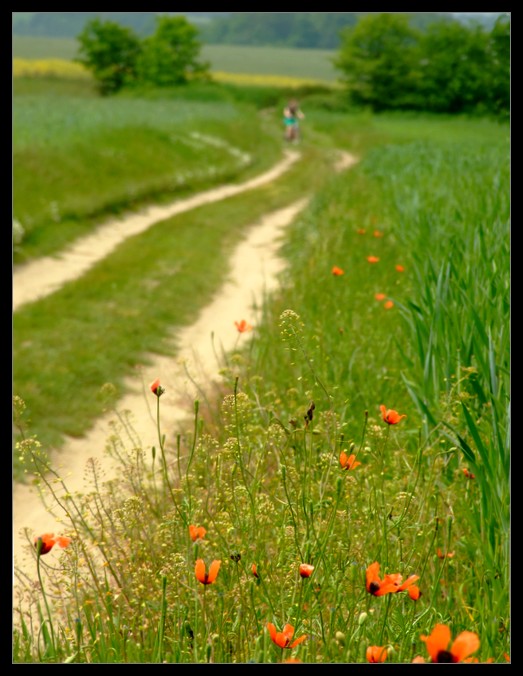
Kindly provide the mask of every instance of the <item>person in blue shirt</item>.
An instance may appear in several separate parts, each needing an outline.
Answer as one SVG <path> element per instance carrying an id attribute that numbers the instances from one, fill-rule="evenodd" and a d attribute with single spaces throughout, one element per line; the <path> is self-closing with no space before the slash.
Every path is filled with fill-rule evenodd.
<path id="1" fill-rule="evenodd" d="M 299 120 L 303 119 L 304 115 L 299 106 L 297 100 L 291 100 L 284 109 L 283 113 L 283 117 L 285 132 L 285 139 L 290 142 L 297 142 L 299 139 Z"/>

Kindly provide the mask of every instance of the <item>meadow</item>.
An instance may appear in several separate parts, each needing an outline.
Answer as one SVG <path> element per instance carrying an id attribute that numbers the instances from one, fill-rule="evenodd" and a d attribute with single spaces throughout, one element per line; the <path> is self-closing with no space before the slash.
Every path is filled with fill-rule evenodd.
<path id="1" fill-rule="evenodd" d="M 90 663 L 329 663 L 510 660 L 510 171 L 508 126 L 492 120 L 415 115 L 377 115 L 347 109 L 337 93 L 317 89 L 301 96 L 306 116 L 300 162 L 278 183 L 175 217 L 176 241 L 156 227 L 131 240 L 77 281 L 14 315 L 15 476 L 37 480 L 51 492 L 58 477 L 49 463 L 48 449 L 60 446 L 65 434 L 81 435 L 108 404 L 119 407 L 115 394 L 147 353 L 177 354 L 162 335 L 191 321 L 227 273 L 227 255 L 254 218 L 307 194 L 313 200 L 289 229 L 282 251 L 288 264 L 278 293 L 268 299 L 250 340 L 227 357 L 220 393 L 196 403 L 194 424 L 174 439 L 163 436 L 161 383 L 147 391 L 156 412 L 158 443 L 153 449 L 132 445 L 122 428 L 107 449 L 121 463 L 121 477 L 87 495 L 71 496 L 64 508 L 64 540 L 36 539 L 34 580 L 20 580 L 24 596 L 14 603 L 13 662 Z M 155 96 L 96 97 L 89 83 L 21 80 L 14 85 L 14 210 L 24 230 L 15 250 L 16 263 L 57 250 L 113 213 L 258 173 L 276 161 L 282 150 L 280 109 L 289 91 L 218 85 Z M 338 176 L 331 171 L 333 150 L 344 149 L 360 156 L 360 164 Z M 45 555 L 50 547 L 62 548 L 58 564 L 47 565 Z M 223 139 L 222 147 L 199 142 L 191 133 Z"/>

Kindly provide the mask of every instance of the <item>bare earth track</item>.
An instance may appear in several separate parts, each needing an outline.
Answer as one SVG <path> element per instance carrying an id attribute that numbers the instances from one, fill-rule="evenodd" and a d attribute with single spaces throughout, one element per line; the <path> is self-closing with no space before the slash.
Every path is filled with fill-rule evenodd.
<path id="1" fill-rule="evenodd" d="M 256 324 L 265 295 L 277 287 L 277 276 L 285 264 L 277 254 L 283 230 L 307 204 L 308 200 L 303 199 L 267 215 L 249 228 L 246 239 L 239 244 L 230 261 L 231 274 L 227 283 L 217 291 L 214 300 L 203 310 L 195 323 L 175 335 L 179 348 L 176 357 L 150 356 L 150 365 L 142 369 L 141 378 L 130 378 L 126 384 L 128 391 L 117 403 L 118 411 L 128 411 L 135 431 L 145 449 L 158 444 L 154 416 L 155 399 L 146 385 L 159 377 L 166 391 L 162 398 L 162 429 L 171 438 L 177 429 L 192 418 L 193 410 L 181 403 L 201 398 L 196 384 L 209 384 L 216 380 L 222 364 L 216 355 L 228 354 L 241 341 L 248 340 L 256 330 Z M 243 184 L 223 186 L 165 207 L 153 207 L 140 214 L 110 223 L 68 249 L 59 258 L 45 258 L 26 265 L 15 271 L 13 309 L 48 295 L 69 281 L 76 278 L 116 248 L 124 239 L 176 214 L 259 186 L 280 176 L 299 158 L 298 152 L 288 151 L 283 161 L 268 172 Z M 52 515 L 37 490 L 30 485 L 15 484 L 13 494 L 13 542 L 14 568 L 23 574 L 34 577 L 34 558 L 30 552 L 27 538 L 45 532 L 62 533 L 59 511 Z M 104 464 L 105 475 L 108 480 L 114 470 L 104 449 L 108 438 L 114 432 L 110 424 L 115 418 L 114 412 L 99 418 L 84 438 L 67 440 L 60 452 L 53 459 L 53 466 L 60 474 L 70 493 L 85 492 L 84 470 L 91 457 Z M 340 153 L 334 170 L 341 171 L 356 163 L 358 159 L 346 153 Z M 251 333 L 238 334 L 233 321 L 245 319 L 255 327 Z M 55 548 L 47 557 L 60 556 L 59 549 Z M 64 492 L 57 486 L 57 494 Z"/>

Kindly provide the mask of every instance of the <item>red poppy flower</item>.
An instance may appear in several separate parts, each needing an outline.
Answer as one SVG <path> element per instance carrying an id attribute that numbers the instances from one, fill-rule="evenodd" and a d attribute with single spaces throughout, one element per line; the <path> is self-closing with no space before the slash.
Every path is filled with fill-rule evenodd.
<path id="1" fill-rule="evenodd" d="M 391 300 L 387 300 L 384 304 L 384 308 L 388 310 L 389 309 L 390 309 L 394 306 L 394 302 Z"/>
<path id="2" fill-rule="evenodd" d="M 480 645 L 479 637 L 475 633 L 468 631 L 463 631 L 456 637 L 449 650 L 449 646 L 451 639 L 451 631 L 448 626 L 441 624 L 437 624 L 429 636 L 421 636 L 421 640 L 425 641 L 427 649 L 433 663 L 453 663 L 464 662 L 466 658 L 479 649 Z"/>
<path id="3" fill-rule="evenodd" d="M 247 332 L 252 330 L 252 326 L 243 319 L 240 322 L 236 321 L 234 323 L 239 333 Z"/>
<path id="4" fill-rule="evenodd" d="M 34 538 L 34 544 L 35 548 L 38 552 L 39 541 L 41 541 L 39 555 L 43 555 L 49 553 L 56 543 L 62 548 L 65 548 L 69 546 L 71 539 L 67 537 L 63 536 L 59 536 L 55 537 L 53 533 L 45 533 L 45 534 L 38 536 Z"/>
<path id="5" fill-rule="evenodd" d="M 377 293 L 375 294 L 375 298 L 377 301 L 381 301 L 385 299 L 386 298 L 386 294 L 382 293 Z"/>
<path id="6" fill-rule="evenodd" d="M 383 237 L 383 233 L 382 232 L 378 230 L 374 230 L 373 235 L 374 237 L 379 238 Z"/>
<path id="7" fill-rule="evenodd" d="M 345 451 L 341 451 L 339 458 L 340 464 L 343 469 L 350 470 L 354 469 L 362 463 L 355 460 L 356 456 L 354 454 L 348 455 Z"/>
<path id="8" fill-rule="evenodd" d="M 257 567 L 256 563 L 252 563 L 251 567 L 251 571 L 254 577 L 259 578 L 258 572 L 257 571 Z"/>
<path id="9" fill-rule="evenodd" d="M 311 564 L 301 563 L 299 567 L 299 571 L 300 575 L 303 578 L 309 578 L 314 570 L 314 566 L 310 565 Z"/>
<path id="10" fill-rule="evenodd" d="M 398 265 L 395 266 L 396 271 L 400 272 L 404 272 L 405 269 L 404 266 L 398 264 Z"/>
<path id="11" fill-rule="evenodd" d="M 203 539 L 204 538 L 206 533 L 206 529 L 204 527 L 192 525 L 189 525 L 189 533 L 192 540 L 194 542 L 199 539 Z"/>
<path id="12" fill-rule="evenodd" d="M 372 663 L 382 663 L 386 661 L 388 655 L 386 647 L 373 646 L 369 646 L 366 651 L 366 656 L 367 662 Z"/>
<path id="13" fill-rule="evenodd" d="M 283 628 L 282 632 L 278 632 L 274 624 L 270 623 L 266 623 L 268 628 L 271 640 L 278 646 L 282 648 L 293 648 L 306 640 L 307 636 L 304 635 L 292 641 L 294 634 L 294 627 L 287 623 Z"/>
<path id="14" fill-rule="evenodd" d="M 337 266 L 333 266 L 331 273 L 335 276 L 340 276 L 344 274 L 344 270 Z"/>
<path id="15" fill-rule="evenodd" d="M 157 378 L 150 384 L 150 388 L 153 393 L 154 394 L 159 397 L 163 394 L 165 390 L 161 387 L 159 378 Z"/>
<path id="16" fill-rule="evenodd" d="M 205 562 L 201 559 L 197 559 L 195 566 L 195 574 L 198 581 L 205 585 L 211 584 L 215 581 L 218 574 L 221 563 L 221 560 L 215 560 L 211 563 L 208 574 L 206 571 Z"/>
<path id="17" fill-rule="evenodd" d="M 389 425 L 394 424 L 398 424 L 402 419 L 407 417 L 405 413 L 400 415 L 397 411 L 390 409 L 386 409 L 385 405 L 381 405 L 380 408 L 384 422 L 388 423 Z"/>
<path id="18" fill-rule="evenodd" d="M 357 234 L 362 235 L 364 235 L 366 232 L 366 230 L 362 228 L 361 228 L 357 230 Z"/>
<path id="19" fill-rule="evenodd" d="M 475 475 L 470 472 L 467 468 L 463 468 L 463 470 L 462 470 L 466 478 L 473 479 L 475 479 Z"/>
<path id="20" fill-rule="evenodd" d="M 401 573 L 385 575 L 383 581 L 379 577 L 380 564 L 378 562 L 374 562 L 366 569 L 366 590 L 371 594 L 375 596 L 380 596 L 398 591 L 398 586 L 402 579 Z"/>
<path id="21" fill-rule="evenodd" d="M 367 259 L 368 262 L 373 264 L 379 262 L 379 257 L 374 256 L 370 255 L 372 256 L 368 256 Z"/>

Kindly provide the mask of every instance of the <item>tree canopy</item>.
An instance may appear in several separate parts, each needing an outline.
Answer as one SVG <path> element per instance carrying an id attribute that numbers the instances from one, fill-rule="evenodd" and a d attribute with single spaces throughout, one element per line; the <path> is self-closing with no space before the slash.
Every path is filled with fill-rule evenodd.
<path id="1" fill-rule="evenodd" d="M 192 78 L 207 76 L 209 64 L 199 60 L 201 45 L 197 38 L 198 30 L 182 16 L 157 16 L 156 21 L 156 30 L 154 34 L 141 40 L 130 28 L 121 26 L 117 23 L 96 18 L 89 21 L 77 38 L 80 46 L 77 61 L 86 66 L 97 80 L 102 94 L 113 94 L 125 86 L 138 84 L 157 87 L 182 85 Z"/>
<path id="2" fill-rule="evenodd" d="M 450 113 L 469 112 L 508 114 L 510 107 L 510 22 L 508 16 L 500 16 L 492 30 L 488 32 L 477 23 L 469 26 L 456 22 L 434 22 L 423 31 L 412 28 L 407 15 L 383 13 L 363 17 L 356 26 L 343 29 L 341 48 L 333 62 L 341 74 L 341 80 L 346 84 L 349 97 L 354 104 L 368 106 L 375 110 L 408 109 Z"/>

